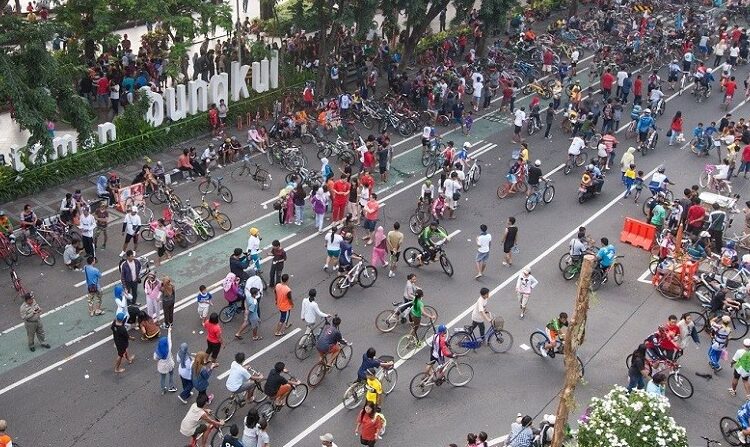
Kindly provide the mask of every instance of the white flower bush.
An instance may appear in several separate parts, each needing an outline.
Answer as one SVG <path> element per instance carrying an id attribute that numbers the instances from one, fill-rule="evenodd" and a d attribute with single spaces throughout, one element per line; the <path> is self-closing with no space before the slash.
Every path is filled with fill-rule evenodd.
<path id="1" fill-rule="evenodd" d="M 585 413 L 579 420 L 579 429 L 577 433 L 577 446 L 583 447 L 688 447 L 686 430 L 678 425 L 669 414 L 670 403 L 666 398 L 635 390 L 630 394 L 624 387 L 617 386 L 602 398 L 593 398 Z"/>

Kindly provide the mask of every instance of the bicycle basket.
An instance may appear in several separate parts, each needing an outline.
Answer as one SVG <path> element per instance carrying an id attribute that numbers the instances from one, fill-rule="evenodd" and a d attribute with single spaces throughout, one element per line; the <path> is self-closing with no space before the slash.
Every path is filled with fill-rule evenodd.
<path id="1" fill-rule="evenodd" d="M 498 316 L 493 318 L 492 322 L 493 328 L 494 330 L 499 331 L 503 329 L 504 325 L 504 320 L 502 317 Z"/>

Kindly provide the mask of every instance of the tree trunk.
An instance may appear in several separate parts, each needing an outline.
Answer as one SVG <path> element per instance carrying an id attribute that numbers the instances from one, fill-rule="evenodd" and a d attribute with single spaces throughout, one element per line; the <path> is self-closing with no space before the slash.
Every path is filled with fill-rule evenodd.
<path id="1" fill-rule="evenodd" d="M 15 0 L 15 6 L 16 10 L 15 12 L 20 14 L 22 12 L 22 8 L 20 0 Z"/>
<path id="2" fill-rule="evenodd" d="M 325 94 L 328 75 L 326 63 L 328 56 L 330 45 L 330 37 L 328 30 L 330 20 L 325 20 L 325 23 L 321 23 L 322 27 L 320 32 L 319 49 L 318 59 L 320 64 L 318 70 L 318 81 L 316 87 L 316 97 L 323 97 Z M 329 17 L 326 14 L 326 19 Z"/>
<path id="3" fill-rule="evenodd" d="M 565 376 L 565 384 L 560 396 L 553 436 L 552 447 L 562 447 L 565 436 L 565 429 L 570 411 L 573 405 L 575 389 L 580 377 L 579 365 L 577 359 L 577 349 L 583 341 L 589 304 L 590 284 L 592 272 L 596 258 L 589 254 L 584 256 L 578 284 L 575 310 L 564 344 Z"/>
<path id="4" fill-rule="evenodd" d="M 401 64 L 402 69 L 409 65 L 414 56 L 417 44 L 422 37 L 433 20 L 439 15 L 441 11 L 447 7 L 449 0 L 439 0 L 439 1 L 432 3 L 426 13 L 424 18 L 417 23 L 410 27 L 408 17 L 406 26 L 407 34 L 407 38 L 405 41 Z"/>
<path id="5" fill-rule="evenodd" d="M 267 20 L 273 17 L 274 13 L 275 4 L 275 0 L 260 0 L 260 20 Z"/>

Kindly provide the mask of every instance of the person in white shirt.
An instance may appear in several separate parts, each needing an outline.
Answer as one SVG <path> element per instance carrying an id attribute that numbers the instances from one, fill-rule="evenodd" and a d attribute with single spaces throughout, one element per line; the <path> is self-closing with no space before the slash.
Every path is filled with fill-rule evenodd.
<path id="1" fill-rule="evenodd" d="M 517 294 L 521 311 L 520 318 L 524 318 L 529 298 L 533 289 L 537 286 L 538 282 L 536 278 L 532 276 L 529 269 L 525 268 L 517 278 L 516 289 Z"/>
<path id="2" fill-rule="evenodd" d="M 651 108 L 656 115 L 657 107 L 660 101 L 665 95 L 661 90 L 660 86 L 657 84 L 655 88 L 651 90 L 650 97 Z"/>
<path id="3" fill-rule="evenodd" d="M 259 302 L 263 295 L 263 291 L 264 287 L 262 278 L 256 273 L 249 277 L 245 283 L 244 289 L 245 297 L 250 296 L 250 289 L 255 288 L 259 290 L 257 298 Z"/>
<path id="4" fill-rule="evenodd" d="M 522 127 L 527 118 L 524 106 L 514 111 L 514 133 L 513 142 L 522 142 L 523 140 L 521 134 Z"/>
<path id="5" fill-rule="evenodd" d="M 247 136 L 247 141 L 250 146 L 255 149 L 262 153 L 266 153 L 266 143 L 264 139 L 260 135 L 255 125 L 251 125 L 248 131 Z"/>
<path id="6" fill-rule="evenodd" d="M 128 214 L 124 216 L 122 231 L 122 233 L 125 237 L 125 240 L 123 244 L 122 251 L 119 256 L 121 257 L 124 255 L 131 240 L 133 241 L 133 253 L 137 252 L 138 237 L 138 233 L 142 224 L 140 216 L 138 214 L 138 208 L 134 205 Z"/>
<path id="7" fill-rule="evenodd" d="M 482 277 L 485 270 L 487 261 L 489 257 L 490 246 L 492 238 L 491 234 L 487 233 L 487 225 L 481 223 L 480 228 L 481 234 L 476 239 L 478 250 L 476 258 L 477 274 L 474 279 Z"/>
<path id="8" fill-rule="evenodd" d="M 573 77 L 577 76 L 577 64 L 579 61 L 580 56 L 580 52 L 578 49 L 574 49 L 574 50 L 571 54 L 571 77 Z"/>
<path id="9" fill-rule="evenodd" d="M 585 146 L 585 142 L 581 136 L 575 136 L 568 150 L 568 155 L 575 157 L 579 155 L 581 151 Z"/>
<path id="10" fill-rule="evenodd" d="M 240 352 L 235 354 L 235 359 L 231 364 L 226 383 L 226 387 L 228 391 L 234 394 L 245 392 L 245 403 L 252 402 L 253 394 L 256 386 L 255 382 L 263 379 L 263 375 L 254 371 L 248 366 L 243 365 L 245 361 L 246 357 L 244 353 Z"/>
<path id="11" fill-rule="evenodd" d="M 461 184 L 458 180 L 458 173 L 454 171 L 451 174 L 449 179 L 445 180 L 443 187 L 447 211 L 446 211 L 448 218 L 453 219 L 454 217 L 454 212 L 457 207 L 458 195 L 461 188 Z"/>
<path id="12" fill-rule="evenodd" d="M 628 72 L 623 69 L 622 69 L 618 71 L 616 75 L 617 83 L 616 97 L 620 97 L 621 90 L 623 86 L 624 81 L 628 76 Z"/>
<path id="13" fill-rule="evenodd" d="M 308 295 L 302 302 L 301 311 L 301 319 L 305 321 L 306 325 L 305 334 L 310 334 L 317 323 L 319 318 L 327 318 L 332 316 L 321 311 L 318 304 L 315 300 L 317 293 L 316 289 L 313 288 L 309 290 Z"/>
<path id="14" fill-rule="evenodd" d="M 333 442 L 334 438 L 332 434 L 328 433 L 325 434 L 319 437 L 321 444 L 322 447 L 337 447 L 337 445 Z"/>
<path id="15" fill-rule="evenodd" d="M 486 308 L 489 298 L 489 289 L 483 286 L 480 290 L 480 296 L 472 308 L 471 316 L 472 322 L 470 331 L 473 332 L 476 327 L 479 327 L 480 336 L 484 339 L 485 333 L 485 323 L 492 323 L 491 313 Z"/>
<path id="16" fill-rule="evenodd" d="M 259 230 L 256 227 L 250 228 L 246 251 L 254 265 L 255 272 L 260 272 L 260 259 L 262 251 L 260 244 L 261 240 L 259 236 Z"/>
<path id="17" fill-rule="evenodd" d="M 79 222 L 79 228 L 81 231 L 81 238 L 83 246 L 86 252 L 87 257 L 95 256 L 94 237 L 94 231 L 97 225 L 95 217 L 90 212 L 89 207 L 84 206 L 82 210 L 83 212 Z"/>
<path id="18" fill-rule="evenodd" d="M 213 166 L 213 162 L 217 160 L 218 158 L 215 150 L 215 146 L 213 144 L 209 144 L 203 152 L 201 156 L 201 161 L 206 171 L 210 170 Z M 221 167 L 221 165 L 218 166 Z"/>

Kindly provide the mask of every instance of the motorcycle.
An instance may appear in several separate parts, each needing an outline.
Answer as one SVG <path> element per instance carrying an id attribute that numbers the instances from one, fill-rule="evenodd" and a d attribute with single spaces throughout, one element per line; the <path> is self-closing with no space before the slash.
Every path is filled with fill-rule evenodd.
<path id="1" fill-rule="evenodd" d="M 581 204 L 594 197 L 600 193 L 603 186 L 604 180 L 602 179 L 595 179 L 592 185 L 586 186 L 583 184 L 580 185 L 578 191 L 578 202 Z"/>

